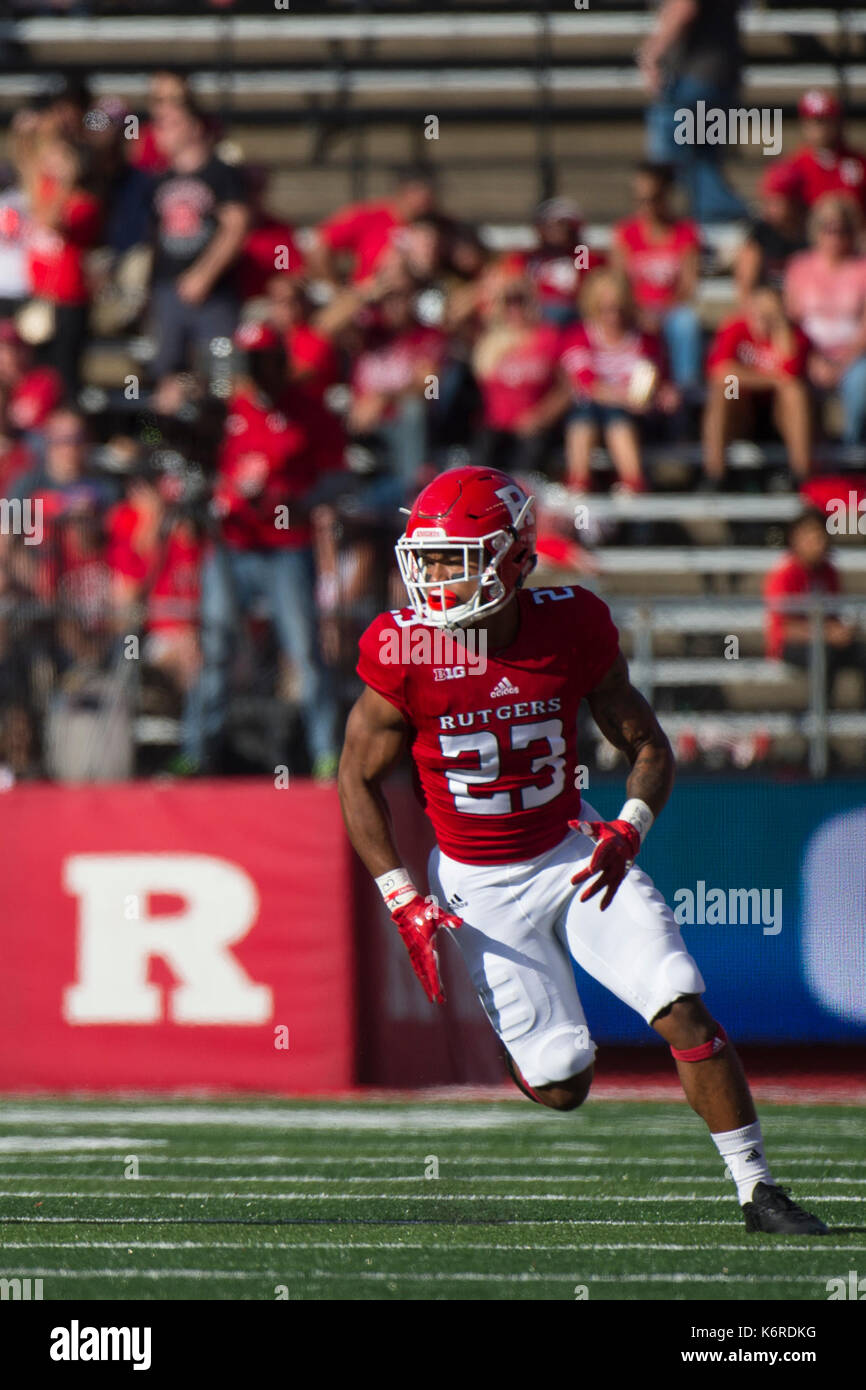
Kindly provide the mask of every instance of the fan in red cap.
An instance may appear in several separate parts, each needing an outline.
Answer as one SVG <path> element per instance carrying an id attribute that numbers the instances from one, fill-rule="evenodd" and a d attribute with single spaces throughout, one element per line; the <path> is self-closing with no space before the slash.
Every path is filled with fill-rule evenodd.
<path id="1" fill-rule="evenodd" d="M 536 563 L 536 525 L 532 498 L 508 475 L 493 469 L 466 467 L 445 471 L 422 491 L 410 512 L 406 528 L 395 548 L 400 571 L 416 614 L 434 626 L 460 628 L 498 611 L 523 584 Z M 427 579 L 427 555 L 445 550 L 462 556 L 463 571 L 446 582 Z M 449 584 L 476 581 L 471 597 L 461 602 Z"/>
<path id="2" fill-rule="evenodd" d="M 825 120 L 838 119 L 841 115 L 841 105 L 837 96 L 830 92 L 820 89 L 811 89 L 801 96 L 798 105 L 798 111 L 801 119 L 812 119 Z"/>
<path id="3" fill-rule="evenodd" d="M 282 346 L 280 337 L 276 330 L 268 323 L 264 321 L 250 321 L 240 325 L 237 329 L 234 336 L 234 346 L 246 352 L 257 352 L 279 350 Z"/>
<path id="4" fill-rule="evenodd" d="M 781 177 L 783 170 L 789 181 L 788 193 L 810 208 L 827 193 L 844 193 L 856 199 L 862 212 L 866 213 L 866 160 L 863 155 L 849 146 L 845 139 L 842 107 L 839 97 L 832 91 L 815 88 L 807 91 L 801 96 L 798 106 L 802 144 L 789 159 L 775 164 L 772 169 Z"/>

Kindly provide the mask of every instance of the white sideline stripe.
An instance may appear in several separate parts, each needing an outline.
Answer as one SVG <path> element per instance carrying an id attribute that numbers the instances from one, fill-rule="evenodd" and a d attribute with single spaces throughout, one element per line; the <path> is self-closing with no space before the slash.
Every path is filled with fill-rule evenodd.
<path id="1" fill-rule="evenodd" d="M 65 1108 L 23 1112 L 16 1115 L 7 1110 L 0 1119 L 0 1136 L 22 1123 L 84 1127 L 142 1125 L 164 1128 L 206 1126 L 277 1130 L 336 1131 L 371 1131 L 384 1140 L 389 1134 L 426 1133 L 431 1129 L 438 1131 L 521 1129 L 527 1132 L 538 1125 L 538 1117 L 530 1107 L 470 1114 L 458 1111 L 407 1111 L 396 1121 L 392 1114 L 385 1123 L 380 1112 L 359 1117 L 359 1112 L 335 1115 L 332 1111 L 308 1121 L 309 1112 L 301 1112 L 256 1110 L 223 1114 L 192 1109 L 168 1111 L 162 1107 L 131 1112 L 95 1111 L 73 1115 Z M 696 1121 L 686 1116 L 672 1116 L 661 1125 L 651 1120 L 639 1127 L 640 1141 L 660 1139 L 669 1145 L 672 1139 L 706 1153 L 707 1135 L 695 1130 Z M 833 1127 L 824 1119 L 819 1128 L 810 1127 L 809 1139 L 843 1143 L 851 1139 L 863 1140 L 863 1121 L 840 1117 Z M 779 1153 L 782 1146 L 773 1144 L 773 1136 L 786 1137 L 790 1129 L 796 1138 L 802 1131 L 802 1117 L 777 1117 L 771 1114 L 765 1120 L 769 1148 Z M 623 1127 L 607 1126 L 590 1129 L 587 1140 L 623 1139 Z M 557 1155 L 569 1152 L 586 1153 L 588 1145 L 579 1142 L 571 1146 L 556 1142 Z M 127 1140 L 141 1147 L 150 1142 L 163 1146 L 177 1140 Z M 810 1149 L 799 1144 L 790 1146 L 793 1153 L 808 1154 Z M 478 1162 L 498 1162 L 502 1159 L 478 1158 Z M 68 1146 L 69 1140 L 58 1139 L 58 1147 Z"/>
<path id="2" fill-rule="evenodd" d="M 350 1251 L 399 1250 L 429 1252 L 437 1247 L 419 1242 L 391 1242 L 303 1241 L 291 1243 L 256 1242 L 255 1247 L 241 1242 L 206 1241 L 172 1242 L 129 1241 L 3 1242 L 4 1250 L 61 1250 L 76 1249 L 99 1250 L 194 1250 L 205 1251 L 214 1249 L 256 1252 L 260 1250 L 275 1250 L 285 1252 L 308 1249 Z M 591 1251 L 601 1252 L 640 1251 L 694 1252 L 771 1253 L 802 1256 L 806 1250 L 811 1260 L 815 1253 L 815 1246 L 732 1244 L 685 1244 L 634 1242 L 618 1243 L 592 1243 L 583 1245 L 519 1244 L 502 1244 L 486 1242 L 472 1242 L 453 1247 L 454 1254 L 469 1251 L 534 1251 L 573 1253 Z M 850 1253 L 866 1251 L 866 1245 L 828 1245 L 822 1241 L 820 1253 Z"/>
<path id="3" fill-rule="evenodd" d="M 186 1223 L 183 1219 L 135 1216 L 105 1217 L 54 1216 L 30 1216 L 23 1221 L 19 1218 L 11 1222 L 8 1217 L 0 1221 L 0 1226 L 12 1224 L 33 1228 L 42 1224 L 97 1225 L 120 1226 L 142 1224 L 157 1226 L 169 1224 L 173 1225 L 196 1224 L 194 1217 Z M 577 1223 L 572 1219 L 558 1219 L 509 1218 L 507 1224 L 511 1226 L 545 1227 L 564 1226 L 572 1228 L 578 1223 L 581 1228 L 595 1226 L 623 1228 L 628 1227 L 657 1228 L 660 1224 L 657 1220 L 600 1218 L 582 1219 Z M 676 1219 L 667 1219 L 662 1223 L 665 1228 L 683 1227 L 688 1228 L 716 1226 L 731 1227 L 735 1219 L 695 1218 L 690 1220 Z M 380 1224 L 384 1226 L 393 1224 L 385 1220 L 366 1224 Z M 264 1226 L 271 1223 L 260 1220 L 257 1224 Z M 411 1218 L 406 1224 L 414 1224 Z"/>
<path id="4" fill-rule="evenodd" d="M 170 1142 L 166 1139 L 146 1140 L 127 1138 L 102 1139 L 94 1137 L 62 1138 L 52 1138 L 37 1136 L 0 1137 L 0 1155 L 7 1154 L 14 1155 L 34 1150 L 40 1152 L 118 1149 L 126 1147 L 134 1143 L 140 1148 L 164 1147 Z M 99 1161 L 97 1156 L 89 1161 Z M 14 1161 L 11 1159 L 0 1159 L 0 1161 Z"/>
<path id="5" fill-rule="evenodd" d="M 521 1283 L 574 1281 L 584 1283 L 670 1283 L 691 1282 L 717 1284 L 807 1283 L 818 1286 L 827 1276 L 797 1275 L 710 1275 L 682 1272 L 667 1274 L 602 1274 L 561 1272 L 551 1273 L 484 1273 L 461 1271 L 450 1272 L 338 1271 L 312 1269 L 303 1272 L 304 1279 L 360 1279 L 402 1282 L 488 1282 Z M 253 1271 L 182 1269 L 143 1270 L 122 1268 L 72 1270 L 67 1269 L 38 1268 L 8 1271 L 6 1277 L 89 1279 L 94 1278 L 148 1279 L 251 1280 L 275 1279 L 284 1283 L 295 1272 L 265 1270 Z"/>
<path id="6" fill-rule="evenodd" d="M 292 1201 L 319 1198 L 337 1201 L 399 1200 L 393 1192 L 379 1193 L 306 1192 L 273 1193 L 251 1192 L 221 1194 L 210 1191 L 137 1192 L 132 1190 L 114 1192 L 48 1191 L 44 1189 L 29 1190 L 0 1190 L 0 1197 L 67 1199 L 71 1198 L 164 1200 L 187 1199 Z M 633 1203 L 678 1202 L 697 1200 L 704 1202 L 732 1202 L 732 1196 L 700 1194 L 689 1192 L 681 1194 L 661 1194 L 638 1196 L 589 1195 L 585 1196 L 559 1193 L 510 1194 L 412 1194 L 409 1199 L 415 1202 L 429 1201 L 438 1202 L 515 1202 L 548 1201 Z M 842 1202 L 855 1203 L 862 1199 L 856 1194 L 842 1195 L 800 1194 L 800 1201 Z M 134 1187 L 136 1180 L 130 1180 L 130 1188 Z"/>
<path id="7" fill-rule="evenodd" d="M 347 1156 L 343 1158 L 319 1155 L 305 1156 L 252 1156 L 222 1157 L 147 1155 L 147 1164 L 224 1166 L 235 1163 L 239 1168 L 256 1166 L 323 1165 L 353 1166 L 359 1164 L 380 1164 L 389 1162 L 419 1165 L 418 1159 L 398 1159 L 390 1151 L 377 1156 Z M 517 1158 L 475 1157 L 441 1157 L 440 1164 L 456 1168 L 486 1164 L 519 1164 L 569 1167 L 599 1163 L 599 1156 L 573 1156 Z M 673 1157 L 615 1157 L 601 1149 L 602 1159 L 606 1166 L 678 1166 L 692 1170 L 704 1168 L 719 1171 L 719 1161 L 704 1157 L 700 1159 Z M 848 1165 L 852 1160 L 823 1158 L 786 1158 L 784 1167 L 813 1167 L 815 1179 L 824 1178 L 820 1167 Z M 81 1154 L 75 1156 L 75 1163 L 103 1163 L 109 1160 L 101 1155 Z M 472 1181 L 506 1181 L 506 1175 L 483 1176 L 475 1174 Z M 21 1163 L 21 1156 L 0 1156 L 0 1163 Z M 64 1163 L 68 1161 L 63 1155 L 43 1158 L 42 1162 Z M 51 1177 L 50 1173 L 27 1171 L 26 1177 Z M 251 1174 L 250 1181 L 276 1181 L 269 1178 L 258 1178 Z M 783 1152 L 780 1147 L 774 1145 L 773 1156 Z M 512 1180 L 525 1181 L 530 1180 L 515 1174 Z M 663 1178 L 663 1182 L 679 1180 L 675 1178 Z M 814 1174 L 800 1174 L 804 1179 Z M 232 1175 L 236 1178 L 244 1176 L 240 1173 Z"/>
<path id="8" fill-rule="evenodd" d="M 213 1125 L 219 1127 L 246 1127 L 251 1129 L 375 1131 L 401 1133 L 434 1129 L 493 1129 L 535 1125 L 536 1118 L 529 1110 L 503 1101 L 503 1110 L 474 1110 L 467 1106 L 434 1108 L 426 1105 L 398 1111 L 377 1107 L 341 1111 L 331 1109 L 246 1107 L 222 1111 L 199 1106 L 174 1106 L 156 1105 L 131 1109 L 107 1108 L 31 1107 L 14 1112 L 11 1108 L 3 1117 L 0 1130 L 16 1123 L 53 1125 L 59 1123 L 70 1125 L 144 1125 L 160 1127 Z"/>
<path id="9" fill-rule="evenodd" d="M 292 1174 L 290 1181 L 296 1184 L 353 1184 L 386 1183 L 395 1184 L 437 1181 L 472 1183 L 512 1183 L 529 1184 L 550 1182 L 552 1175 L 477 1174 L 461 1177 L 447 1170 L 444 1163 L 439 1177 L 428 1179 L 421 1173 L 406 1175 L 382 1173 L 368 1176 L 342 1175 L 334 1177 Z M 187 1176 L 174 1173 L 162 1176 L 141 1174 L 127 1180 L 134 1183 L 203 1182 L 214 1184 L 235 1184 L 241 1182 L 263 1184 L 278 1184 L 287 1181 L 285 1176 L 263 1176 L 242 1173 L 217 1176 L 199 1174 Z M 20 1181 L 44 1180 L 50 1182 L 59 1182 L 73 1178 L 79 1182 L 101 1183 L 116 1175 L 102 1175 L 73 1173 L 57 1174 L 30 1171 L 20 1177 Z M 715 1176 L 674 1175 L 655 1178 L 658 1183 L 722 1184 L 725 1180 L 719 1168 Z M 801 1180 L 827 1185 L 865 1185 L 866 1178 L 831 1177 L 818 1173 L 800 1174 Z M 609 1183 L 609 1173 L 556 1175 L 560 1183 Z M 6 1174 L 5 1181 L 16 1181 L 14 1176 Z M 45 1195 L 60 1195 L 48 1191 Z"/>

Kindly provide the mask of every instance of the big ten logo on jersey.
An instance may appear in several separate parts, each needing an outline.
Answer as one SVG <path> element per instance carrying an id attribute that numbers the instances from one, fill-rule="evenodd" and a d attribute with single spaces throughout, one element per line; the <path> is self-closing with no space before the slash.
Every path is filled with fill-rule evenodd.
<path id="1" fill-rule="evenodd" d="M 383 665 L 423 666 L 432 668 L 433 680 L 437 682 L 484 674 L 487 669 L 487 629 L 450 630 L 426 625 L 416 617 L 406 618 L 396 609 L 390 615 L 395 619 L 396 627 L 383 629 L 379 635 L 379 660 Z"/>

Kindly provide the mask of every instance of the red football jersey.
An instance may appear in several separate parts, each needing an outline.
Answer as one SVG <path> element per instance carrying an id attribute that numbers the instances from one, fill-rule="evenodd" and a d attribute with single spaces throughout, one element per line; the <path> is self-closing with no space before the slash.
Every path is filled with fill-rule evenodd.
<path id="1" fill-rule="evenodd" d="M 519 590 L 520 629 L 511 646 L 485 654 L 479 632 L 451 635 L 422 621 L 408 607 L 379 615 L 362 635 L 357 670 L 363 681 L 397 707 L 411 727 L 411 747 L 423 801 L 442 851 L 467 865 L 520 862 L 552 849 L 567 834 L 567 822 L 579 815 L 577 720 L 579 701 L 596 687 L 619 653 L 618 633 L 605 602 L 580 586 Z"/>

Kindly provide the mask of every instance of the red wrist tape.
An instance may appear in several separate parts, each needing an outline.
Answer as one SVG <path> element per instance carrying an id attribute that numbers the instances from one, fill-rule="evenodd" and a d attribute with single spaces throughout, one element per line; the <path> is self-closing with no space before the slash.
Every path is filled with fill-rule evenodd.
<path id="1" fill-rule="evenodd" d="M 714 1037 L 706 1042 L 696 1047 L 688 1049 L 677 1049 L 671 1046 L 670 1050 L 674 1058 L 679 1061 L 690 1062 L 699 1062 L 715 1055 L 727 1044 L 727 1036 L 721 1024 L 716 1024 L 717 1031 Z"/>

